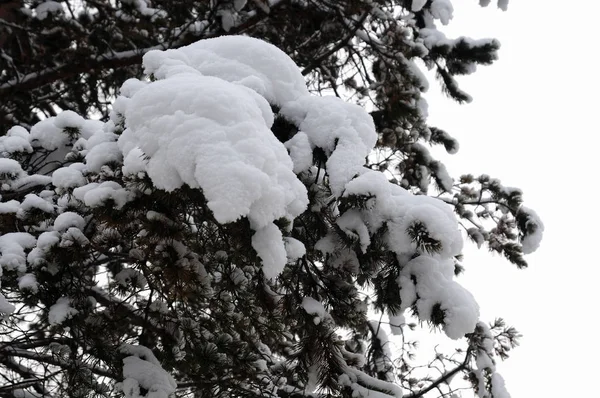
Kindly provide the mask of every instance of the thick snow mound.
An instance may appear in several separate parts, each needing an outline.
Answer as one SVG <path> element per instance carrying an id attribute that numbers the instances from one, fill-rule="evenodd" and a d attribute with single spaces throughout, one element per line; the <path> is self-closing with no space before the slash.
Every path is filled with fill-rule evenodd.
<path id="1" fill-rule="evenodd" d="M 308 95 L 305 81 L 295 63 L 282 51 L 270 44 L 260 40 L 242 36 L 225 36 L 212 39 L 203 40 L 177 50 L 157 51 L 150 52 L 144 56 L 144 69 L 147 74 L 153 74 L 157 79 L 162 79 L 184 72 L 191 72 L 219 78 L 226 81 L 251 88 L 271 103 L 277 105 L 282 105 L 299 97 Z"/>
<path id="2" fill-rule="evenodd" d="M 308 201 L 305 188 L 293 172 L 293 164 L 283 144 L 279 142 L 269 129 L 273 118 L 269 105 L 264 99 L 249 89 L 214 77 L 183 73 L 147 85 L 135 93 L 128 104 L 125 114 L 127 128 L 119 140 L 119 144 L 125 155 L 138 146 L 148 158 L 147 172 L 157 188 L 172 191 L 186 184 L 193 188 L 201 188 L 216 219 L 222 223 L 232 222 L 244 216 L 248 217 L 255 228 L 260 228 L 281 217 L 293 218 L 306 209 Z"/>
<path id="3" fill-rule="evenodd" d="M 124 157 L 127 175 L 147 174 L 157 188 L 172 191 L 185 185 L 202 190 L 217 221 L 225 224 L 247 216 L 256 234 L 253 238 L 253 245 L 263 262 L 267 278 L 277 277 L 285 265 L 287 257 L 281 234 L 274 233 L 273 221 L 284 217 L 291 221 L 308 207 L 306 187 L 295 175 L 311 167 L 313 148 L 320 147 L 329 157 L 326 167 L 333 194 L 340 197 L 347 183 L 360 172 L 377 138 L 372 118 L 361 108 L 337 99 L 310 96 L 300 70 L 287 55 L 272 45 L 260 40 L 238 36 L 229 36 L 206 40 L 175 50 L 148 52 L 143 61 L 145 70 L 155 81 L 146 83 L 130 79 L 124 84 L 121 97 L 115 103 L 114 115 L 123 114 L 126 128 L 117 143 Z M 280 143 L 270 129 L 274 120 L 271 105 L 280 108 L 282 116 L 295 123 L 301 131 L 287 143 Z M 267 235 L 278 239 L 267 244 L 264 239 Z"/>

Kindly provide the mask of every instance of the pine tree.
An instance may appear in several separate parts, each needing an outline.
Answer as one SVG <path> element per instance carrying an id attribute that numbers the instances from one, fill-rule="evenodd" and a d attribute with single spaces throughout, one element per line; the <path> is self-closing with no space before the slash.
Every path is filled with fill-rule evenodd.
<path id="1" fill-rule="evenodd" d="M 455 182 L 429 153 L 426 145 L 442 145 L 453 154 L 458 143 L 443 130 L 426 125 L 426 103 L 421 96 L 427 85 L 414 61 L 420 59 L 437 72 L 444 90 L 457 101 L 469 100 L 453 79 L 495 59 L 498 43 L 493 40 L 448 39 L 435 29 L 435 20 L 446 24 L 451 15 L 450 2 L 308 1 L 195 2 L 191 8 L 175 2 L 130 1 L 116 5 L 90 1 L 68 12 L 48 1 L 29 13 L 12 9 L 30 29 L 20 30 L 4 19 L 11 32 L 0 47 L 29 42 L 28 52 L 13 53 L 14 75 L 2 75 L 8 120 L 15 124 L 0 141 L 0 248 L 2 335 L 0 342 L 0 372 L 7 381 L 0 394 L 29 393 L 45 396 L 228 396 L 383 395 L 420 397 L 430 392 L 448 393 L 469 384 L 482 398 L 507 396 L 494 363 L 518 343 L 518 333 L 500 320 L 489 326 L 479 322 L 477 302 L 453 279 L 461 270 L 462 229 L 473 241 L 500 253 L 519 266 L 526 266 L 522 254 L 536 249 L 544 228 L 534 212 L 522 206 L 521 192 L 487 176 L 463 176 Z M 415 320 L 458 340 L 455 355 L 437 354 L 429 366 L 444 370 L 440 376 L 420 372 L 413 358 L 417 346 L 403 339 Z M 43 32 L 72 40 L 48 57 L 36 57 L 46 46 Z M 388 331 L 403 338 L 397 350 L 390 347 Z M 103 122 L 87 119 L 97 110 L 104 114 Z M 50 116 L 37 122 L 33 106 Z M 274 44 L 237 36 L 233 32 L 259 37 Z M 158 42 L 172 51 L 149 51 Z M 375 109 L 370 115 L 351 101 Z M 95 43 L 89 33 L 107 35 Z M 143 53 L 145 78 L 138 74 Z M 319 96 L 331 92 L 347 100 Z M 435 198 L 425 195 L 434 188 L 440 193 Z M 372 149 L 383 155 L 372 161 Z"/>
<path id="2" fill-rule="evenodd" d="M 445 131 L 427 124 L 427 104 L 422 95 L 430 87 L 418 65 L 422 64 L 435 71 L 444 92 L 455 101 L 468 102 L 472 98 L 458 87 L 455 77 L 475 72 L 477 65 L 490 65 L 497 57 L 499 42 L 493 39 L 448 38 L 436 28 L 436 24 L 449 24 L 454 8 L 449 0 L 303 0 L 216 0 L 195 2 L 167 0 L 84 1 L 70 2 L 11 0 L 0 3 L 0 120 L 0 133 L 15 125 L 30 128 L 42 118 L 54 116 L 61 110 L 73 110 L 84 116 L 108 120 L 110 105 L 124 81 L 131 77 L 142 78 L 141 57 L 150 50 L 177 48 L 202 39 L 231 34 L 242 34 L 268 41 L 289 55 L 301 69 L 311 91 L 316 94 L 333 94 L 370 109 L 378 134 L 377 149 L 381 156 L 369 167 L 392 172 L 401 187 L 427 194 L 431 188 L 443 193 L 441 199 L 453 205 L 472 241 L 504 256 L 519 267 L 527 267 L 522 254 L 534 250 L 536 243 L 521 226 L 528 221 L 528 213 L 520 212 L 523 196 L 520 190 L 503 186 L 499 180 L 486 175 L 466 175 L 455 181 L 448 174 L 444 165 L 430 154 L 428 147 L 441 145 L 450 153 L 457 153 L 459 143 Z M 499 8 L 506 9 L 508 1 L 497 2 Z M 491 1 L 480 1 L 486 7 Z M 523 249 L 522 241 L 530 243 Z"/>

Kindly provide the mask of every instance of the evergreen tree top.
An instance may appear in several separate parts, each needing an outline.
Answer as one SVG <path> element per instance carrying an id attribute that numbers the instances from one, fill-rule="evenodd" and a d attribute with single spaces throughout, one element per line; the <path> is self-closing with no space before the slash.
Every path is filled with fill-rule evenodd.
<path id="1" fill-rule="evenodd" d="M 142 59 L 147 78 L 126 80 L 106 122 L 91 120 L 67 110 L 27 128 L 16 126 L 0 139 L 0 251 L 2 327 L 8 337 L 0 342 L 0 366 L 11 382 L 1 392 L 47 396 L 124 396 L 128 398 L 182 396 L 240 397 L 343 396 L 420 397 L 434 390 L 445 394 L 462 387 L 449 382 L 458 373 L 482 397 L 506 398 L 503 379 L 495 370 L 495 357 L 504 357 L 517 342 L 518 332 L 499 321 L 491 327 L 479 322 L 479 308 L 473 296 L 455 281 L 463 240 L 455 209 L 486 205 L 459 199 L 479 190 L 504 207 L 488 211 L 498 231 L 469 231 L 491 245 L 502 236 L 516 254 L 536 248 L 544 228 L 534 212 L 520 205 L 520 191 L 504 188 L 496 179 L 464 177 L 459 195 L 433 198 L 390 180 L 365 160 L 379 142 L 378 123 L 360 107 L 337 98 L 313 95 L 293 60 L 272 44 L 245 36 L 223 36 L 167 51 L 151 50 Z M 409 327 L 405 314 L 444 331 L 447 336 L 467 343 L 458 356 L 439 354 L 434 361 L 449 370 L 438 378 L 415 381 L 410 345 L 392 352 L 386 331 L 399 334 Z M 369 319 L 372 310 L 389 318 L 389 327 Z M 477 223 L 475 216 L 458 213 L 461 218 Z"/>

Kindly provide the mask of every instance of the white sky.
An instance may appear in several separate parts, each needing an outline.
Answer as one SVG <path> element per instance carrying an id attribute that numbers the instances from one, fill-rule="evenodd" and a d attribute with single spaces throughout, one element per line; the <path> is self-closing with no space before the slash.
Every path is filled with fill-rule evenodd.
<path id="1" fill-rule="evenodd" d="M 472 291 L 480 304 L 484 321 L 501 316 L 523 333 L 522 345 L 499 368 L 513 397 L 591 397 L 597 394 L 591 385 L 597 378 L 600 349 L 596 343 L 600 298 L 600 265 L 595 255 L 600 218 L 590 204 L 596 199 L 596 176 L 599 145 L 595 96 L 600 88 L 595 57 L 599 3 L 592 1 L 510 0 L 508 13 L 492 7 L 481 9 L 477 0 L 454 0 L 454 17 L 446 31 L 449 38 L 461 35 L 477 38 L 494 37 L 501 41 L 500 59 L 493 66 L 480 68 L 475 74 L 460 80 L 461 87 L 475 98 L 472 104 L 459 106 L 441 95 L 434 84 L 427 95 L 431 124 L 445 129 L 459 140 L 461 148 L 458 154 L 443 159 L 451 173 L 486 173 L 498 178 L 506 185 L 523 188 L 526 205 L 537 211 L 546 225 L 545 238 L 539 251 L 527 257 L 530 269 L 518 270 L 508 262 L 483 250 L 466 249 L 464 263 L 468 273 L 458 281 Z"/>

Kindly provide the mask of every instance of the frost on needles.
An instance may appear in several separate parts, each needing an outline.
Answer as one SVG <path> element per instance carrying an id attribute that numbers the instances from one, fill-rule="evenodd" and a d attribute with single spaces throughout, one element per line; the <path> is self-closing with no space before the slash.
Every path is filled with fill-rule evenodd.
<path id="1" fill-rule="evenodd" d="M 305 396 L 402 397 L 406 380 L 393 373 L 386 332 L 367 319 L 369 310 L 387 314 L 394 334 L 402 333 L 406 313 L 443 330 L 450 339 L 466 339 L 469 348 L 458 369 L 467 373 L 480 397 L 506 398 L 503 379 L 495 371 L 494 330 L 479 321 L 479 308 L 473 296 L 454 280 L 464 241 L 453 208 L 443 201 L 405 189 L 364 165 L 378 138 L 372 118 L 362 108 L 335 98 L 310 95 L 298 66 L 286 55 L 271 44 L 247 37 L 231 36 L 199 41 L 182 49 L 148 52 L 142 61 L 147 78 L 126 80 L 107 123 L 87 120 L 68 110 L 26 129 L 14 126 L 0 141 L 0 276 L 0 311 L 7 326 L 26 322 L 45 336 L 46 345 L 15 349 L 10 354 L 36 369 L 36 358 L 51 356 L 47 363 L 65 373 L 56 386 L 74 397 L 119 392 L 129 398 L 146 397 L 161 398 L 198 391 L 209 396 Z M 528 233 L 524 242 L 528 252 L 537 248 L 544 227 L 533 211 L 522 208 L 519 221 Z M 34 381 L 19 391 L 44 395 L 45 384 Z"/>

